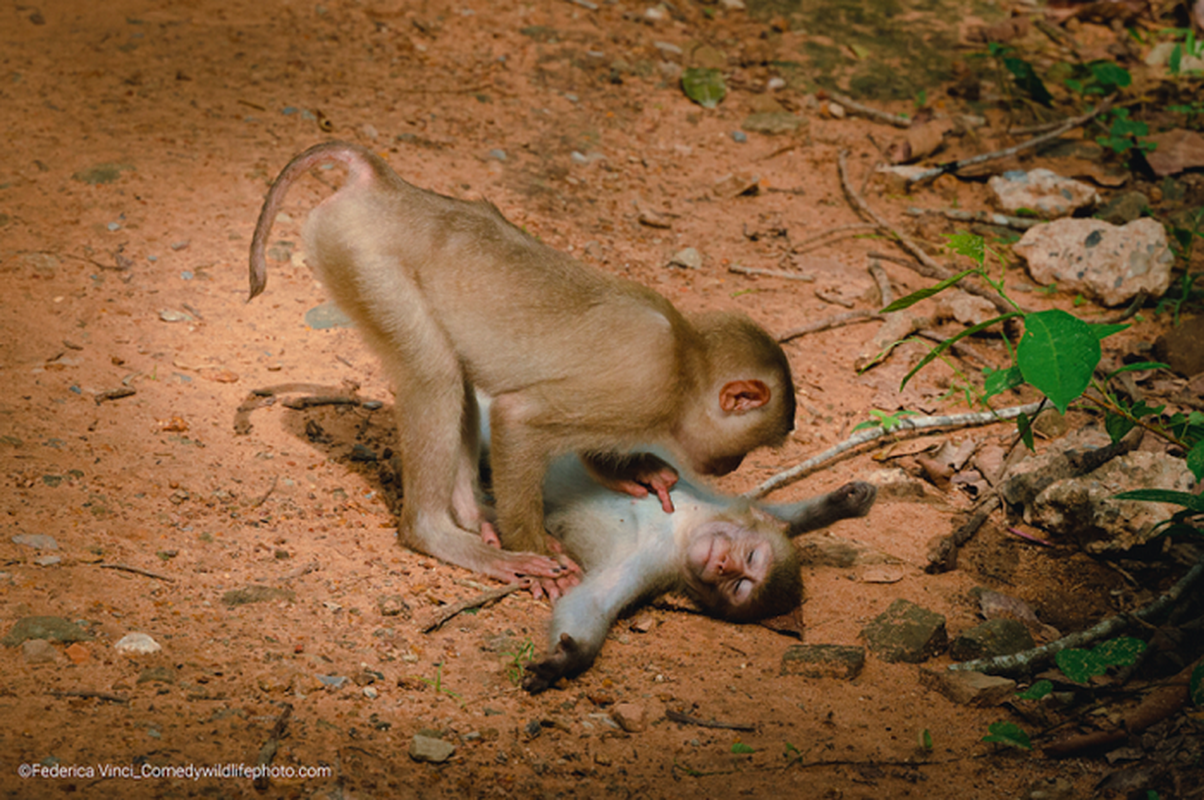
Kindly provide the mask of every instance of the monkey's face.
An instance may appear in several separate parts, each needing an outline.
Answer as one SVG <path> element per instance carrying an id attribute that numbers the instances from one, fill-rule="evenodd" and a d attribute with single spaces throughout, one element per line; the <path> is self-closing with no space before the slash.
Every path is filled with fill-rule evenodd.
<path id="1" fill-rule="evenodd" d="M 739 608 L 747 605 L 772 570 L 775 559 L 774 547 L 762 532 L 724 521 L 715 521 L 702 526 L 696 531 L 686 550 L 686 566 L 695 587 L 705 598 L 723 606 Z"/>

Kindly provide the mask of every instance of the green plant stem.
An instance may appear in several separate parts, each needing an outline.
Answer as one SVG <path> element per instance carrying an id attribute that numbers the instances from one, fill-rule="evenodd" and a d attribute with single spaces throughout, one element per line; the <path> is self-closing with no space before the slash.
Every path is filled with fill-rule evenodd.
<path id="1" fill-rule="evenodd" d="M 1081 395 L 1083 400 L 1090 402 L 1107 411 L 1119 415 L 1168 442 L 1186 450 L 1190 449 L 1189 445 L 1168 431 L 1157 426 L 1152 425 L 1128 412 L 1114 403 L 1097 387 L 1092 387 L 1104 394 L 1103 400 L 1086 394 Z"/>

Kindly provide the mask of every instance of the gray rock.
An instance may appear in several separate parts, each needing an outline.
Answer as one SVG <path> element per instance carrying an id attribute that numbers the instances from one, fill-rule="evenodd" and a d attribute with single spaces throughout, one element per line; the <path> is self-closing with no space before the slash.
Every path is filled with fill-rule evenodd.
<path id="1" fill-rule="evenodd" d="M 1190 377 L 1204 373 L 1204 317 L 1194 317 L 1160 335 L 1155 342 L 1154 351 L 1158 360 L 1167 363 L 1173 371 L 1186 377 Z"/>
<path id="2" fill-rule="evenodd" d="M 43 555 L 35 558 L 34 563 L 35 565 L 44 567 L 57 565 L 62 562 L 62 557 L 57 555 Z"/>
<path id="3" fill-rule="evenodd" d="M 1094 218 L 1100 219 L 1115 225 L 1123 225 L 1142 217 L 1145 211 L 1149 210 L 1150 200 L 1144 193 L 1133 191 L 1119 193 L 1113 197 L 1101 208 L 1094 214 Z"/>
<path id="4" fill-rule="evenodd" d="M 1015 619 L 1000 618 L 989 620 L 963 632 L 953 640 L 950 646 L 950 654 L 955 661 L 967 661 L 979 658 L 1008 655 L 1026 650 L 1036 646 L 1031 634 L 1023 623 Z"/>
<path id="5" fill-rule="evenodd" d="M 223 605 L 232 607 L 242 605 L 280 600 L 285 600 L 292 602 L 295 598 L 295 591 L 261 585 L 253 585 L 243 588 L 226 592 L 222 598 Z"/>
<path id="6" fill-rule="evenodd" d="M 647 709 L 644 705 L 629 703 L 618 703 L 611 710 L 611 715 L 615 722 L 625 731 L 629 733 L 636 733 L 644 731 L 647 726 Z"/>
<path id="7" fill-rule="evenodd" d="M 960 671 L 952 671 L 943 669 L 933 670 L 920 668 L 920 684 L 926 687 L 937 691 L 954 703 L 982 707 L 996 706 L 1008 699 L 1016 690 L 1016 681 L 997 676 L 991 676 L 976 672 Z"/>
<path id="8" fill-rule="evenodd" d="M 699 251 L 695 248 L 691 247 L 687 247 L 674 254 L 668 262 L 668 266 L 697 270 L 702 268 L 703 264 L 703 258 Z"/>
<path id="9" fill-rule="evenodd" d="M 11 537 L 11 541 L 15 544 L 27 546 L 37 549 L 55 550 L 59 549 L 58 543 L 52 536 L 45 534 L 18 534 Z"/>
<path id="10" fill-rule="evenodd" d="M 36 664 L 55 663 L 60 659 L 57 650 L 46 639 L 28 639 L 21 644 L 22 656 L 27 664 Z"/>
<path id="11" fill-rule="evenodd" d="M 146 654 L 158 652 L 162 647 L 148 634 L 135 632 L 127 634 L 114 644 L 114 649 L 120 652 L 135 654 Z"/>
<path id="12" fill-rule="evenodd" d="M 1113 497 L 1118 493 L 1137 489 L 1161 489 L 1188 492 L 1194 488 L 1194 479 L 1183 460 L 1164 453 L 1135 451 L 1113 459 L 1087 475 L 1056 480 L 1043 489 L 1024 510 L 1024 519 L 1031 524 L 1057 534 L 1074 538 L 1089 552 L 1096 553 L 1124 551 L 1152 539 L 1155 525 L 1178 511 L 1179 507 L 1170 504 L 1118 500 Z"/>
<path id="13" fill-rule="evenodd" d="M 772 135 L 792 133 L 798 130 L 803 124 L 803 120 L 798 116 L 785 112 L 764 112 L 750 114 L 744 121 L 741 126 L 744 131 Z"/>
<path id="14" fill-rule="evenodd" d="M 333 303 L 328 302 L 315 307 L 306 312 L 304 319 L 307 326 L 317 330 L 354 327 L 354 322 Z"/>
<path id="15" fill-rule="evenodd" d="M 340 689 L 348 683 L 350 679 L 346 676 L 328 675 L 319 675 L 315 676 L 323 686 L 336 690 Z"/>
<path id="16" fill-rule="evenodd" d="M 900 598 L 862 630 L 862 634 L 870 650 L 883 661 L 890 662 L 920 663 L 944 650 L 948 643 L 945 617 Z"/>
<path id="17" fill-rule="evenodd" d="M 865 662 L 865 649 L 861 647 L 834 645 L 792 645 L 786 650 L 781 660 L 780 675 L 799 675 L 810 678 L 822 678 L 829 677 L 844 680 L 852 680 L 860 674 Z"/>
<path id="18" fill-rule="evenodd" d="M 1169 287 L 1174 259 L 1163 226 L 1152 218 L 1143 218 L 1119 227 L 1100 220 L 1082 219 L 1065 219 L 1035 226 L 1026 232 L 1013 249 L 1028 262 L 1029 271 L 1035 281 L 1046 285 L 1056 283 L 1060 290 L 1083 293 L 1110 306 L 1123 305 L 1143 290 L 1153 297 L 1161 297 Z"/>
<path id="19" fill-rule="evenodd" d="M 79 625 L 61 618 L 49 616 L 29 616 L 18 620 L 9 632 L 0 642 L 7 647 L 15 647 L 28 640 L 42 639 L 52 642 L 69 643 L 92 640 L 93 636 Z"/>
<path id="20" fill-rule="evenodd" d="M 1086 183 L 1062 177 L 1047 169 L 1040 168 L 1027 172 L 1015 170 L 990 178 L 988 185 L 995 192 L 1000 208 L 1011 213 L 1024 209 L 1033 210 L 1048 218 L 1066 217 L 1078 209 L 1098 205 L 1099 196 L 1095 189 Z"/>
<path id="21" fill-rule="evenodd" d="M 401 616 L 405 619 L 411 619 L 411 609 L 405 601 L 400 595 L 379 596 L 377 603 L 380 614 L 387 617 L 396 616 Z"/>

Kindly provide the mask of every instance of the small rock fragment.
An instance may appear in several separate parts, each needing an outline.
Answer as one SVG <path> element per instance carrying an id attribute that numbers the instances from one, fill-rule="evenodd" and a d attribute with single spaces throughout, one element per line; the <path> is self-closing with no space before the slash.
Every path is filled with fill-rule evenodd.
<path id="1" fill-rule="evenodd" d="M 30 639 L 21 644 L 22 655 L 26 663 L 34 664 L 56 663 L 59 659 L 57 650 L 46 639 Z"/>
<path id="2" fill-rule="evenodd" d="M 1151 218 L 1142 218 L 1119 227 L 1100 220 L 1084 219 L 1064 219 L 1035 226 L 1027 231 L 1012 249 L 1027 260 L 1029 271 L 1035 281 L 1042 284 L 1057 284 L 1060 290 L 1083 293 L 1109 306 L 1123 305 L 1143 290 L 1152 297 L 1161 297 L 1169 288 L 1174 260 L 1163 225 Z"/>
<path id="3" fill-rule="evenodd" d="M 38 549 L 55 550 L 59 549 L 58 543 L 52 536 L 45 534 L 18 534 L 11 537 L 11 541 L 15 544 L 22 545 Z"/>
<path id="4" fill-rule="evenodd" d="M 61 618 L 49 616 L 29 616 L 18 620 L 0 643 L 7 647 L 15 647 L 27 640 L 36 639 L 43 639 L 53 642 L 67 643 L 91 640 L 93 637 L 80 625 Z"/>
<path id="5" fill-rule="evenodd" d="M 991 676 L 976 672 L 940 669 L 935 670 L 920 668 L 920 683 L 925 687 L 936 690 L 954 703 L 982 707 L 996 706 L 1008 699 L 1016 690 L 1016 681 L 997 676 Z"/>
<path id="6" fill-rule="evenodd" d="M 611 710 L 611 715 L 615 722 L 625 731 L 629 733 L 636 733 L 644 731 L 647 726 L 647 709 L 644 705 L 629 703 L 618 703 Z"/>
<path id="7" fill-rule="evenodd" d="M 799 675 L 809 678 L 834 678 L 842 680 L 851 680 L 857 677 L 864 667 L 866 652 L 862 647 L 835 645 L 791 645 L 781 658 L 780 675 Z"/>
<path id="8" fill-rule="evenodd" d="M 66 648 L 65 653 L 74 664 L 80 665 L 90 660 L 91 656 L 90 649 L 85 645 L 79 642 L 75 642 Z"/>
<path id="9" fill-rule="evenodd" d="M 695 248 L 691 247 L 687 247 L 675 253 L 668 262 L 668 266 L 697 270 L 702 268 L 703 264 L 703 259 L 701 253 Z"/>
<path id="10" fill-rule="evenodd" d="M 1099 201 L 1099 195 L 1093 187 L 1085 183 L 1062 177 L 1047 169 L 1041 168 L 1026 172 L 1014 170 L 989 179 L 988 185 L 995 192 L 1000 208 L 1011 213 L 1024 209 L 1033 210 L 1048 218 L 1056 218 L 1068 216 L 1078 209 L 1096 205 Z"/>
<path id="11" fill-rule="evenodd" d="M 964 631 L 954 639 L 950 646 L 950 654 L 956 661 L 967 661 L 1017 653 L 1034 647 L 1035 643 L 1031 634 L 1023 623 L 1015 619 L 997 618 L 985 622 Z"/>
<path id="12" fill-rule="evenodd" d="M 114 648 L 120 652 L 139 654 L 147 654 L 161 651 L 161 646 L 148 634 L 135 632 L 127 634 L 114 644 Z"/>
<path id="13" fill-rule="evenodd" d="M 920 663 L 944 650 L 947 645 L 946 621 L 944 616 L 923 608 L 904 599 L 899 599 L 864 628 L 862 632 L 870 650 L 881 659 L 889 663 L 901 662 Z"/>
<path id="14" fill-rule="evenodd" d="M 448 760 L 455 752 L 455 746 L 438 738 L 419 734 L 412 737 L 408 753 L 411 759 L 417 762 L 442 763 Z"/>

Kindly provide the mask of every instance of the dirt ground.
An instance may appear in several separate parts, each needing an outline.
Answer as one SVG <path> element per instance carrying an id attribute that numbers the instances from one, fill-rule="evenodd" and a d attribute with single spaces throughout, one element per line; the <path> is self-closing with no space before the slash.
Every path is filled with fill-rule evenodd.
<path id="1" fill-rule="evenodd" d="M 777 334 L 847 309 L 817 298 L 817 289 L 864 309 L 878 302 L 866 254 L 892 245 L 867 237 L 791 255 L 809 237 L 861 221 L 842 195 L 834 160 L 844 148 L 859 182 L 897 131 L 866 120 L 827 116 L 813 94 L 823 80 L 855 85 L 857 62 L 805 24 L 798 4 L 755 4 L 747 11 L 683 3 L 648 14 L 641 3 L 511 2 L 115 0 L 2 6 L 0 116 L 7 148 L 0 162 L 0 452 L 5 519 L 0 547 L 0 634 L 24 616 L 53 616 L 81 625 L 86 641 L 56 644 L 43 664 L 19 647 L 0 647 L 0 787 L 5 797 L 685 797 L 723 794 L 814 798 L 1029 797 L 1033 784 L 1059 777 L 1081 798 L 1112 768 L 1105 760 L 1052 761 L 979 741 L 1007 709 L 961 707 L 919 684 L 916 666 L 869 659 L 856 680 L 781 675 L 780 660 L 794 640 L 759 625 L 731 626 L 663 602 L 617 625 L 592 671 L 535 698 L 511 679 L 520 651 L 542 643 L 550 606 L 519 593 L 423 634 L 418 627 L 437 607 L 479 594 L 490 582 L 398 547 L 386 449 L 392 445 L 392 394 L 354 329 L 321 323 L 325 295 L 306 269 L 298 242 L 303 215 L 338 183 L 336 172 L 301 180 L 274 229 L 267 293 L 247 305 L 246 250 L 266 187 L 293 154 L 330 137 L 371 146 L 410 182 L 461 198 L 489 198 L 517 225 L 589 263 L 656 288 L 684 310 L 741 309 Z M 1069 632 L 1149 597 L 1073 547 L 1044 551 L 988 525 L 952 573 L 925 575 L 926 543 L 958 523 L 970 500 L 929 487 L 916 494 L 885 494 L 868 518 L 839 523 L 830 531 L 900 560 L 895 583 L 872 582 L 854 568 L 807 567 L 804 642 L 858 645 L 861 627 L 902 597 L 945 615 L 951 636 L 981 621 L 969 589 L 986 584 L 1030 601 L 1047 624 Z M 851 365 L 876 327 L 857 324 L 787 343 L 799 393 L 798 429 L 782 450 L 757 452 L 720 487 L 735 493 L 840 441 L 874 408 L 940 411 L 952 372 L 942 364 L 923 372 L 901 397 L 897 385 L 921 350 L 903 351 L 860 377 Z M 940 110 L 965 111 L 940 91 L 973 13 L 926 8 L 897 21 L 928 54 L 909 67 Z M 865 196 L 902 224 L 906 205 L 987 207 L 983 184 L 949 179 L 904 198 L 871 181 Z M 692 104 L 679 89 L 679 68 L 704 58 L 701 41 L 725 56 L 730 95 L 713 111 Z M 776 501 L 812 495 L 886 467 L 867 450 L 773 494 Z M 200 779 L 143 769 L 255 764 L 271 741 L 275 766 L 297 768 L 258 791 L 245 776 Z M 281 402 L 239 412 L 254 390 L 290 384 L 283 396 L 355 394 L 383 405 L 289 409 Z M 740 132 L 744 118 L 775 103 L 805 120 L 799 131 L 777 135 Z M 893 112 L 910 112 L 916 89 L 879 81 L 858 95 Z M 456 746 L 444 763 L 418 763 L 407 754 L 421 732 Z M 130 655 L 113 646 L 132 631 L 151 635 L 162 651 Z M 884 263 L 899 295 L 927 284 L 903 265 Z M 733 274 L 730 265 L 808 273 L 815 282 Z M 1010 444 L 1010 430 L 997 426 L 951 436 Z M 964 143 L 964 155 L 1002 142 L 994 114 L 980 141 Z M 758 192 L 732 196 L 722 178 L 755 175 Z M 665 719 L 668 710 L 745 728 L 691 726 Z M 703 254 L 699 270 L 667 266 L 685 246 Z M 59 549 L 33 549 L 13 536 L 52 535 Z M 58 776 L 22 777 L 21 764 L 62 768 Z M 1133 340 L 1151 340 L 1160 328 L 1154 319 L 1135 326 Z M 616 725 L 616 705 L 645 724 Z M 1030 294 L 1033 307 L 1071 300 Z"/>

